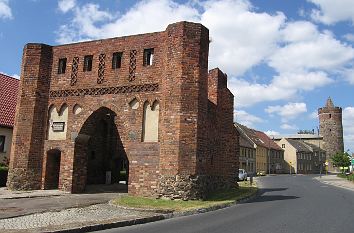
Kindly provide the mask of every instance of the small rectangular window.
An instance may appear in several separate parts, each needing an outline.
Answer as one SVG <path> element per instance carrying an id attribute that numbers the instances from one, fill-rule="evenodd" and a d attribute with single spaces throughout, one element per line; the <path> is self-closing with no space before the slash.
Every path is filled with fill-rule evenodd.
<path id="1" fill-rule="evenodd" d="M 59 58 L 58 67 L 58 74 L 64 74 L 66 70 L 66 68 L 67 58 L 61 58 L 60 60 Z"/>
<path id="2" fill-rule="evenodd" d="M 152 48 L 148 49 L 145 49 L 144 52 L 144 60 L 143 65 L 146 66 L 151 66 L 153 63 L 154 49 Z"/>
<path id="3" fill-rule="evenodd" d="M 84 65 L 83 70 L 84 72 L 91 71 L 92 71 L 92 67 L 93 55 L 88 55 L 84 57 Z"/>
<path id="4" fill-rule="evenodd" d="M 112 69 L 116 69 L 121 68 L 122 54 L 122 52 L 115 52 L 114 54 L 113 52 L 112 63 Z"/>
<path id="5" fill-rule="evenodd" d="M 285 148 L 285 144 L 282 144 L 282 148 Z"/>
<path id="6" fill-rule="evenodd" d="M 4 152 L 5 146 L 5 136 L 4 135 L 0 135 L 0 152 Z"/>

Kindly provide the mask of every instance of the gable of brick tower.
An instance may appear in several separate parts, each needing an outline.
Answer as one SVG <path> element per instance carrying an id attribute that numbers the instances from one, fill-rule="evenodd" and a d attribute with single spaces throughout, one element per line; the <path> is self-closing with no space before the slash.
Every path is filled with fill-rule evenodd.
<path id="1" fill-rule="evenodd" d="M 168 25 L 166 31 L 56 46 L 30 43 L 25 46 L 23 55 L 21 79 L 13 142 L 14 147 L 11 153 L 8 186 L 11 190 L 59 189 L 76 193 L 84 192 L 90 185 L 116 183 L 122 185 L 133 195 L 188 199 L 204 198 L 211 191 L 233 187 L 237 163 L 237 136 L 233 126 L 233 96 L 227 87 L 227 76 L 218 69 L 208 72 L 209 31 L 203 25 L 189 22 L 181 22 Z"/>

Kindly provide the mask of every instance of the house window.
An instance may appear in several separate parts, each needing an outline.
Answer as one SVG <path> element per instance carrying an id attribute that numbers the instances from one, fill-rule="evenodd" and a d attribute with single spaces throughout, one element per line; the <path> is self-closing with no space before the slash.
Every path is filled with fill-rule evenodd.
<path id="1" fill-rule="evenodd" d="M 6 152 L 4 151 L 5 149 L 5 136 L 4 135 L 0 135 L 0 152 Z"/>
<path id="2" fill-rule="evenodd" d="M 152 48 L 148 49 L 145 49 L 144 52 L 144 58 L 143 65 L 146 66 L 150 66 L 154 63 L 153 62 L 154 49 Z"/>
<path id="3" fill-rule="evenodd" d="M 92 67 L 93 55 L 88 55 L 84 57 L 84 66 L 83 70 L 84 72 L 91 71 L 92 71 Z"/>
<path id="4" fill-rule="evenodd" d="M 282 144 L 282 148 L 285 148 L 285 144 Z"/>
<path id="5" fill-rule="evenodd" d="M 114 54 L 113 52 L 112 63 L 112 69 L 117 69 L 121 68 L 122 54 L 122 52 L 115 52 Z"/>
<path id="6" fill-rule="evenodd" d="M 64 74 L 66 70 L 66 68 L 67 58 L 61 58 L 60 60 L 59 58 L 58 69 L 58 74 Z"/>

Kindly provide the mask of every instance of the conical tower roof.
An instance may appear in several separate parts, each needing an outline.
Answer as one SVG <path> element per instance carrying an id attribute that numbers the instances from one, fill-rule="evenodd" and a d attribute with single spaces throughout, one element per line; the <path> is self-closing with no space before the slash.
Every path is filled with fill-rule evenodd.
<path id="1" fill-rule="evenodd" d="M 328 97 L 326 104 L 326 107 L 329 108 L 334 108 L 334 105 L 332 100 L 331 97 Z"/>

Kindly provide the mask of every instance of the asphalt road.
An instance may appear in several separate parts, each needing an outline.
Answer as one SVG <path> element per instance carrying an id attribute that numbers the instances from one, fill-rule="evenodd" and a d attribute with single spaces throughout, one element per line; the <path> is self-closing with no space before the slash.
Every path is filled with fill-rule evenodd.
<path id="1" fill-rule="evenodd" d="M 325 185 L 313 179 L 313 176 L 299 176 L 281 175 L 277 176 L 262 177 L 259 181 L 261 192 L 261 196 L 249 202 L 224 209 L 197 215 L 175 218 L 146 224 L 101 231 L 107 233 L 128 233 L 138 232 L 141 233 L 206 233 L 210 232 L 230 233 L 234 233 L 238 232 L 243 233 L 303 233 L 307 232 L 312 233 L 354 233 L 354 192 L 352 191 Z"/>

